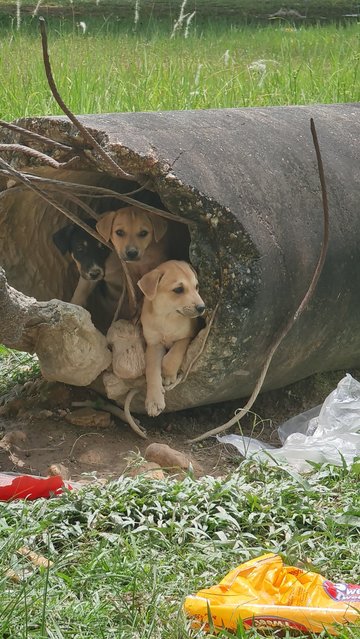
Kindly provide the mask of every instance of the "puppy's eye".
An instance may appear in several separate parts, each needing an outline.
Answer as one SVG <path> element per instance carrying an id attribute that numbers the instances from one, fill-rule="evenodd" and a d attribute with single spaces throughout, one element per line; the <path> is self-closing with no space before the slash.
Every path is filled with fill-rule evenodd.
<path id="1" fill-rule="evenodd" d="M 181 294 L 184 293 L 184 288 L 183 286 L 179 286 L 174 289 L 173 288 L 173 292 L 177 294 Z"/>
<path id="2" fill-rule="evenodd" d="M 121 229 L 117 229 L 116 232 L 117 235 L 121 237 L 124 237 L 125 235 L 125 231 L 124 231 Z"/>
<path id="3" fill-rule="evenodd" d="M 141 230 L 138 234 L 139 237 L 146 237 L 149 233 L 149 231 L 145 229 Z"/>

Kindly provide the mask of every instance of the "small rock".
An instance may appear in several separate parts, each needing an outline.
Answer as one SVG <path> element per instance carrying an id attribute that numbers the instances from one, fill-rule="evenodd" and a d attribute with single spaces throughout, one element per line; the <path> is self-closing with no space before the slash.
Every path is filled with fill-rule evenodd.
<path id="1" fill-rule="evenodd" d="M 69 413 L 64 417 L 66 421 L 73 425 L 85 427 L 98 427 L 103 428 L 111 426 L 111 416 L 108 412 L 93 409 L 91 408 L 85 407 L 73 411 Z"/>
<path id="2" fill-rule="evenodd" d="M 5 577 L 9 579 L 13 582 L 19 584 L 17 583 L 21 583 L 21 579 L 20 575 L 13 570 L 11 569 L 9 569 L 5 571 Z"/>
<path id="3" fill-rule="evenodd" d="M 34 380 L 29 380 L 25 382 L 24 383 L 22 388 L 24 393 L 28 396 L 30 396 L 36 393 L 37 391 L 37 386 Z"/>
<path id="4" fill-rule="evenodd" d="M 172 448 L 166 444 L 153 443 L 149 445 L 145 451 L 144 456 L 146 460 L 154 462 L 167 470 L 181 469 L 186 471 L 191 470 L 198 476 L 204 473 L 199 463 L 192 460 L 183 453 Z"/>
<path id="5" fill-rule="evenodd" d="M 6 433 L 0 441 L 0 447 L 7 448 L 13 446 L 19 446 L 26 441 L 26 435 L 23 431 L 19 430 L 14 430 Z"/>
<path id="6" fill-rule="evenodd" d="M 46 409 L 44 409 L 38 412 L 38 417 L 42 419 L 46 419 L 51 417 L 54 415 L 53 411 Z"/>
<path id="7" fill-rule="evenodd" d="M 158 464 L 154 462 L 149 461 L 145 462 L 139 466 L 132 468 L 129 474 L 132 478 L 140 475 L 143 475 L 148 478 L 161 480 L 165 479 L 164 472 Z"/>
<path id="8" fill-rule="evenodd" d="M 50 476 L 60 476 L 65 480 L 70 480 L 70 472 L 68 468 L 59 462 L 58 464 L 53 464 L 48 467 L 47 471 L 47 475 Z"/>
<path id="9" fill-rule="evenodd" d="M 34 417 L 34 413 L 25 408 L 21 408 L 18 412 L 17 414 L 17 418 L 22 420 L 26 420 L 29 422 L 33 421 Z"/>
<path id="10" fill-rule="evenodd" d="M 91 448 L 80 454 L 81 455 L 76 456 L 77 461 L 84 464 L 94 465 L 99 466 L 103 460 L 103 456 L 102 452 L 96 449 L 92 448 Z"/>
<path id="11" fill-rule="evenodd" d="M 24 404 L 24 400 L 18 399 L 10 399 L 0 410 L 0 415 L 6 417 L 13 417 L 17 415 L 19 411 L 23 408 Z"/>
<path id="12" fill-rule="evenodd" d="M 81 478 L 77 480 L 76 479 L 76 483 L 80 486 L 82 487 L 84 486 L 88 486 L 92 484 L 93 483 L 92 481 L 88 479 Z"/>
<path id="13" fill-rule="evenodd" d="M 146 448 L 144 456 L 146 460 L 159 464 L 163 468 L 180 468 L 186 470 L 189 468 L 190 463 L 190 459 L 181 452 L 171 448 L 171 447 L 166 444 L 153 443 Z"/>

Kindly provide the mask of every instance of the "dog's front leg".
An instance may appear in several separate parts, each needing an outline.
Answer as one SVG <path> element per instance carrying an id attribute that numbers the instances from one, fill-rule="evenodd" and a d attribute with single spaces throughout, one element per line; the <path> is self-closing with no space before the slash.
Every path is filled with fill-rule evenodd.
<path id="1" fill-rule="evenodd" d="M 170 386 L 175 383 L 180 368 L 186 351 L 191 340 L 191 338 L 186 338 L 176 341 L 164 357 L 162 361 L 162 374 L 164 382 L 164 386 L 166 387 Z"/>
<path id="2" fill-rule="evenodd" d="M 166 348 L 161 344 L 156 344 L 154 345 L 147 345 L 145 357 L 146 369 L 146 375 L 147 391 L 145 405 L 147 412 L 150 416 L 157 416 L 165 409 L 164 390 L 162 382 L 161 366 Z"/>
<path id="3" fill-rule="evenodd" d="M 87 280 L 81 277 L 80 276 L 78 283 L 71 299 L 70 303 L 85 307 L 90 294 L 94 289 L 98 281 L 91 280 Z"/>

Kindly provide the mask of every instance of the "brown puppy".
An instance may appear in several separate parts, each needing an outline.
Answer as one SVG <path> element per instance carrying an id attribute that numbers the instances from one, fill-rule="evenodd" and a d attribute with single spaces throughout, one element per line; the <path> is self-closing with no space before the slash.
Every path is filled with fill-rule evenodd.
<path id="1" fill-rule="evenodd" d="M 198 328 L 197 318 L 205 312 L 205 305 L 198 292 L 198 283 L 196 273 L 188 263 L 181 261 L 171 260 L 161 264 L 155 269 L 144 275 L 137 284 L 144 295 L 144 300 L 141 318 L 144 336 L 147 345 L 145 358 L 146 362 L 146 372 L 147 392 L 145 405 L 149 416 L 157 416 L 165 407 L 163 379 L 165 387 L 169 386 L 175 382 L 187 348 L 192 338 L 196 335 Z"/>
<path id="2" fill-rule="evenodd" d="M 146 273 L 168 258 L 167 251 L 167 241 L 166 234 L 168 225 L 166 220 L 157 215 L 148 215 L 140 208 L 133 206 L 129 206 L 108 213 L 99 220 L 96 226 L 98 233 L 107 241 L 111 241 L 117 253 L 126 263 L 134 284 Z"/>

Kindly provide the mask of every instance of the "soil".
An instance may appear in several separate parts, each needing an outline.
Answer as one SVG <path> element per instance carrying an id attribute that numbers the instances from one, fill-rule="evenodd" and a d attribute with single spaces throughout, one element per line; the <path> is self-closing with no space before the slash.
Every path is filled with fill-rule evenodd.
<path id="1" fill-rule="evenodd" d="M 245 401 L 241 400 L 197 408 L 170 414 L 164 414 L 155 419 L 140 415 L 140 420 L 148 435 L 148 440 L 143 440 L 118 419 L 111 416 L 110 425 L 95 426 L 89 425 L 76 426 L 67 421 L 74 401 L 96 400 L 97 396 L 92 391 L 48 382 L 39 378 L 14 387 L 6 397 L 0 398 L 0 442 L 0 471 L 22 473 L 46 476 L 48 467 L 53 464 L 63 464 L 74 482 L 94 476 L 99 479 L 117 478 L 125 472 L 134 473 L 134 465 L 139 462 L 149 444 L 155 442 L 166 444 L 188 456 L 192 461 L 197 475 L 207 474 L 223 477 L 242 463 L 239 454 L 234 447 L 221 444 L 213 437 L 190 447 L 187 440 L 227 421 Z M 242 433 L 280 446 L 277 434 L 277 426 L 285 420 L 322 402 L 344 375 L 344 370 L 325 374 L 319 374 L 281 390 L 264 393 L 258 398 L 253 411 L 242 420 L 241 429 Z M 9 436 L 10 431 L 12 440 L 10 452 L 1 445 Z M 229 431 L 239 433 L 239 428 L 235 426 Z M 350 371 L 354 376 L 359 378 L 358 371 Z"/>

